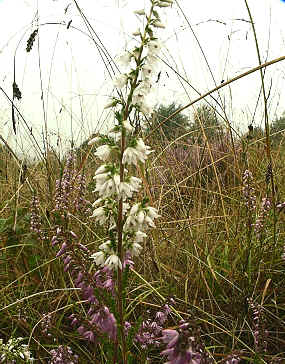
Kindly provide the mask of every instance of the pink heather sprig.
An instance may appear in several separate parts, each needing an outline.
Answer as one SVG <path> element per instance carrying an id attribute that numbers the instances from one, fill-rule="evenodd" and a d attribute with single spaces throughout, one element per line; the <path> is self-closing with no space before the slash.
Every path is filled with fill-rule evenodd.
<path id="1" fill-rule="evenodd" d="M 255 190 L 252 186 L 252 182 L 253 178 L 252 174 L 249 170 L 245 170 L 244 174 L 243 175 L 243 195 L 245 203 L 245 204 L 250 211 L 255 210 L 256 206 L 256 199 Z"/>
<path id="2" fill-rule="evenodd" d="M 52 357 L 50 361 L 49 360 L 49 364 L 75 364 L 79 363 L 79 356 L 75 354 L 73 354 L 73 352 L 70 347 L 61 345 L 59 347 L 50 351 L 51 357 Z"/>
<path id="3" fill-rule="evenodd" d="M 32 199 L 31 206 L 30 228 L 31 232 L 32 232 L 36 235 L 39 240 L 47 240 L 47 237 L 44 232 L 42 228 L 42 226 L 40 214 L 40 210 L 39 201 L 36 195 L 34 194 Z"/>
<path id="4" fill-rule="evenodd" d="M 47 313 L 49 314 L 44 314 L 40 324 L 41 325 L 42 333 L 47 336 L 50 337 L 52 336 L 50 332 L 49 334 L 49 329 L 51 328 L 52 324 L 52 317 L 51 313 Z"/>
<path id="5" fill-rule="evenodd" d="M 166 349 L 161 352 L 161 356 L 166 356 L 168 360 L 166 364 L 205 364 L 209 364 L 213 362 L 212 360 L 204 349 L 202 344 L 199 341 L 190 328 L 190 324 L 185 322 L 186 321 L 181 321 L 178 330 L 168 329 L 162 330 L 162 336 L 160 339 L 163 343 L 167 344 Z"/>
<path id="6" fill-rule="evenodd" d="M 79 174 L 76 176 L 75 183 L 75 188 L 74 188 L 76 195 L 75 203 L 75 207 L 76 211 L 80 211 L 81 212 L 85 215 L 90 215 L 92 211 L 91 208 L 91 202 L 85 199 L 84 194 L 85 196 L 86 186 L 86 178 L 84 174 Z"/>
<path id="7" fill-rule="evenodd" d="M 135 341 L 144 349 L 148 348 L 150 346 L 160 346 L 161 342 L 160 343 L 160 338 L 163 327 L 162 325 L 167 321 L 168 317 L 171 312 L 170 305 L 166 304 L 161 307 L 161 310 L 156 313 L 154 320 L 148 319 L 142 322 L 142 324 L 137 333 L 135 337 Z"/>
<path id="8" fill-rule="evenodd" d="M 254 225 L 254 229 L 257 236 L 259 239 L 261 236 L 261 234 L 264 227 L 264 223 L 266 218 L 267 217 L 271 207 L 271 202 L 266 196 L 264 199 L 263 197 L 259 215 Z"/>
<path id="9" fill-rule="evenodd" d="M 240 359 L 239 355 L 235 354 L 232 354 L 230 355 L 225 359 L 224 364 L 239 364 L 241 361 L 241 357 Z"/>
<path id="10" fill-rule="evenodd" d="M 56 203 L 55 210 L 62 211 L 68 210 L 69 206 L 69 197 L 71 193 L 75 175 L 74 174 L 74 156 L 72 151 L 68 155 L 66 165 L 63 172 L 62 178 L 58 180 L 56 180 L 56 190 L 55 201 Z"/>
<path id="11" fill-rule="evenodd" d="M 267 344 L 268 332 L 266 329 L 266 325 L 264 317 L 263 308 L 261 305 L 254 303 L 251 297 L 248 301 L 249 306 L 252 310 L 253 314 L 252 316 L 253 322 L 253 332 L 255 348 L 255 351 L 259 353 L 266 353 L 267 349 Z"/>

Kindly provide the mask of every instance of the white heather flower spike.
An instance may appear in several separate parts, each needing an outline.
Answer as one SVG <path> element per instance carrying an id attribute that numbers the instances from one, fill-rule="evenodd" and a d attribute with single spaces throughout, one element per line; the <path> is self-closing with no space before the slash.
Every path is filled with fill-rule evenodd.
<path id="1" fill-rule="evenodd" d="M 133 34 L 141 44 L 136 45 L 132 50 L 127 50 L 123 53 L 117 59 L 122 72 L 116 76 L 113 82 L 115 87 L 123 90 L 123 99 L 112 97 L 110 103 L 104 108 L 117 107 L 114 111 L 116 121 L 114 127 L 103 135 L 92 139 L 89 144 L 100 142 L 94 154 L 106 163 L 95 171 L 95 192 L 99 194 L 98 198 L 93 204 L 93 213 L 91 217 L 101 224 L 106 226 L 107 241 L 99 246 L 99 251 L 90 256 L 98 266 L 121 270 L 125 268 L 127 258 L 130 262 L 131 256 L 138 256 L 142 249 L 142 244 L 147 235 L 145 231 L 155 227 L 154 220 L 159 217 L 157 210 L 143 202 L 139 202 L 131 205 L 132 196 L 141 189 L 142 180 L 131 175 L 132 167 L 129 171 L 124 167 L 128 164 L 135 165 L 145 162 L 152 151 L 150 147 L 145 144 L 142 138 L 136 136 L 129 120 L 136 120 L 137 116 L 148 115 L 152 113 L 156 102 L 156 91 L 155 82 L 157 75 L 159 60 L 158 56 L 162 47 L 161 43 L 156 36 L 156 28 L 166 28 L 154 8 L 167 8 L 173 4 L 173 0 L 151 0 L 153 11 L 148 18 L 144 9 L 136 10 L 134 14 L 144 17 L 144 29 L 141 25 Z M 107 161 L 112 158 L 112 163 Z M 117 228 L 121 225 L 122 229 Z"/>

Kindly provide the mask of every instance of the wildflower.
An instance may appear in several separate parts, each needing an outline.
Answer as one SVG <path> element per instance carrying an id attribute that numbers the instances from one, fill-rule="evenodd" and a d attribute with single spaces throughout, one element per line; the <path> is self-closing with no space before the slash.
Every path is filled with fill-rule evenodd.
<path id="1" fill-rule="evenodd" d="M 104 252 L 101 251 L 94 253 L 89 257 L 94 260 L 96 265 L 100 266 L 104 266 L 105 262 L 105 256 Z"/>
<path id="2" fill-rule="evenodd" d="M 133 243 L 131 246 L 131 248 L 129 250 L 132 256 L 139 256 L 140 253 L 142 249 L 142 246 L 141 245 L 137 243 Z"/>
<path id="3" fill-rule="evenodd" d="M 139 204 L 135 204 L 131 209 L 129 215 L 126 220 L 124 227 L 125 232 L 126 231 L 131 230 L 136 231 L 140 231 L 145 230 L 149 227 L 155 227 L 153 220 L 159 216 L 156 209 L 151 207 L 142 208 Z"/>
<path id="4" fill-rule="evenodd" d="M 78 355 L 74 354 L 73 353 L 70 347 L 61 345 L 59 347 L 50 351 L 50 353 L 52 357 L 50 362 L 48 363 L 51 364 L 55 364 L 59 363 L 64 364 L 68 364 L 72 363 L 75 364 L 79 362 L 79 358 Z"/>
<path id="5" fill-rule="evenodd" d="M 141 15 L 139 16 L 145 15 L 145 13 L 144 9 L 140 9 L 142 10 L 137 10 L 133 12 L 137 15 Z"/>
<path id="6" fill-rule="evenodd" d="M 147 157 L 151 152 L 150 147 L 145 145 L 142 139 L 140 139 L 142 138 L 138 139 L 135 146 L 133 147 L 127 147 L 124 152 L 123 156 L 122 163 L 127 164 L 132 164 L 137 165 L 138 160 L 139 161 L 143 163 L 144 163 L 147 158 Z"/>
<path id="7" fill-rule="evenodd" d="M 170 7 L 173 3 L 173 1 L 169 0 L 167 1 L 163 0 L 157 5 L 162 8 L 163 7 Z"/>
<path id="8" fill-rule="evenodd" d="M 105 265 L 109 267 L 111 269 L 115 268 L 115 269 L 117 268 L 122 269 L 122 264 L 119 258 L 116 254 L 113 254 L 109 256 L 105 262 Z"/>
<path id="9" fill-rule="evenodd" d="M 244 174 L 243 175 L 243 182 L 244 186 L 243 188 L 243 192 L 245 203 L 245 204 L 249 210 L 254 210 L 256 207 L 256 198 L 255 191 L 253 187 L 251 187 L 251 185 L 253 178 L 252 174 L 249 170 L 245 170 Z"/>
<path id="10" fill-rule="evenodd" d="M 93 214 L 89 217 L 94 217 L 96 222 L 97 220 L 102 226 L 108 219 L 108 215 L 105 210 L 104 207 L 99 207 L 93 211 Z"/>
<path id="11" fill-rule="evenodd" d="M 133 192 L 138 192 L 141 185 L 141 180 L 135 177 L 130 177 L 129 180 L 130 183 L 126 182 L 120 182 L 119 188 L 119 192 L 118 194 L 119 198 L 123 198 L 124 199 L 128 197 L 129 198 L 131 198 L 133 194 Z"/>
<path id="12" fill-rule="evenodd" d="M 95 155 L 99 158 L 104 161 L 108 160 L 108 159 L 110 156 L 112 150 L 110 146 L 108 145 L 101 145 L 103 146 L 99 146 L 96 150 Z"/>
<path id="13" fill-rule="evenodd" d="M 126 69 L 130 64 L 132 56 L 132 54 L 131 53 L 127 51 L 128 52 L 123 53 L 120 57 L 119 55 L 118 62 L 122 67 Z"/>
<path id="14" fill-rule="evenodd" d="M 140 243 L 138 242 L 143 242 L 143 239 L 147 237 L 147 234 L 144 233 L 140 231 L 137 231 L 135 234 L 135 242 Z"/>
<path id="15" fill-rule="evenodd" d="M 159 21 L 157 20 L 156 20 L 153 25 L 155 26 L 153 27 L 160 28 L 164 29 L 165 27 L 165 25 Z"/>
<path id="16" fill-rule="evenodd" d="M 140 36 L 141 34 L 140 29 L 137 29 L 136 31 L 131 34 L 134 36 Z"/>
<path id="17" fill-rule="evenodd" d="M 128 75 L 126 74 L 121 74 L 119 75 L 115 78 L 113 84 L 114 82 L 114 86 L 120 89 L 121 89 L 125 86 L 127 85 L 128 79 Z"/>
<path id="18" fill-rule="evenodd" d="M 148 57 L 149 55 L 153 56 L 157 55 L 160 51 L 162 47 L 161 43 L 156 39 L 154 40 L 152 40 L 147 43 Z"/>
<path id="19" fill-rule="evenodd" d="M 113 101 L 108 103 L 104 106 L 104 109 L 112 108 L 114 105 L 113 106 Z"/>
<path id="20" fill-rule="evenodd" d="M 101 138 L 100 136 L 98 137 L 99 136 L 92 138 L 88 143 L 88 145 L 92 145 L 97 143 L 100 142 Z"/>
<path id="21" fill-rule="evenodd" d="M 128 120 L 124 120 L 122 123 L 123 128 L 129 133 L 131 133 L 134 129 L 133 127 Z"/>

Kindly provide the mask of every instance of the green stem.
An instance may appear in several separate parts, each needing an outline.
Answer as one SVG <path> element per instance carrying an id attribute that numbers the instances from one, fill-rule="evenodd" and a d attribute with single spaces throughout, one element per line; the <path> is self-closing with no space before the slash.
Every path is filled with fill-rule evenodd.
<path id="1" fill-rule="evenodd" d="M 120 324 L 119 325 L 119 329 L 121 338 L 122 348 L 122 360 L 123 364 L 127 364 L 127 353 L 126 340 L 124 332 L 124 316 L 123 293 L 123 274 L 122 269 L 118 268 L 118 275 L 117 280 L 118 284 L 117 299 L 117 304 Z M 139 73 L 142 54 L 147 34 L 147 28 L 150 23 L 153 10 L 153 5 L 152 5 L 149 16 L 147 18 L 147 24 L 145 28 L 144 33 L 142 37 L 142 43 L 139 51 L 139 55 L 136 61 L 137 65 L 136 73 L 134 79 L 131 83 L 131 88 L 123 114 L 123 120 L 127 120 L 129 116 L 131 103 L 134 90 L 138 85 L 138 79 Z M 117 227 L 118 235 L 118 256 L 122 264 L 124 258 L 123 245 L 123 199 L 121 198 L 119 202 L 118 211 Z M 122 162 L 123 154 L 125 150 L 126 146 L 126 136 L 124 131 L 122 130 L 121 144 L 120 159 L 120 182 L 124 182 L 124 166 Z"/>

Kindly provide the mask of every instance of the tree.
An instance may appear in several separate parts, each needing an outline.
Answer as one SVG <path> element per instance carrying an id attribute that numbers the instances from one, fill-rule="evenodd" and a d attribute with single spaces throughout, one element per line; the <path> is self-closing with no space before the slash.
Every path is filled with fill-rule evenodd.
<path id="1" fill-rule="evenodd" d="M 278 143 L 284 138 L 285 134 L 285 112 L 283 112 L 281 117 L 278 118 L 274 120 L 271 124 L 270 129 L 270 133 L 272 136 L 271 138 L 273 142 Z M 272 135 L 272 134 L 274 134 L 276 135 Z M 276 132 L 277 134 L 275 134 Z"/>
<path id="2" fill-rule="evenodd" d="M 151 125 L 149 131 L 154 130 L 162 123 L 162 125 L 155 131 L 155 135 L 161 134 L 159 136 L 168 140 L 172 140 L 186 133 L 189 129 L 189 120 L 187 116 L 181 113 L 179 113 L 172 117 L 164 123 L 162 122 L 165 120 L 175 112 L 181 108 L 181 105 L 172 102 L 169 106 L 161 105 L 154 111 L 152 118 L 150 121 Z"/>
<path id="3" fill-rule="evenodd" d="M 202 104 L 202 105 L 198 107 L 194 113 L 193 118 L 194 116 L 194 120 L 191 124 L 189 129 L 198 134 L 198 141 L 202 141 L 203 139 L 202 126 L 204 129 L 206 137 L 207 135 L 208 140 L 212 140 L 221 135 L 222 126 L 215 110 L 206 104 Z"/>

